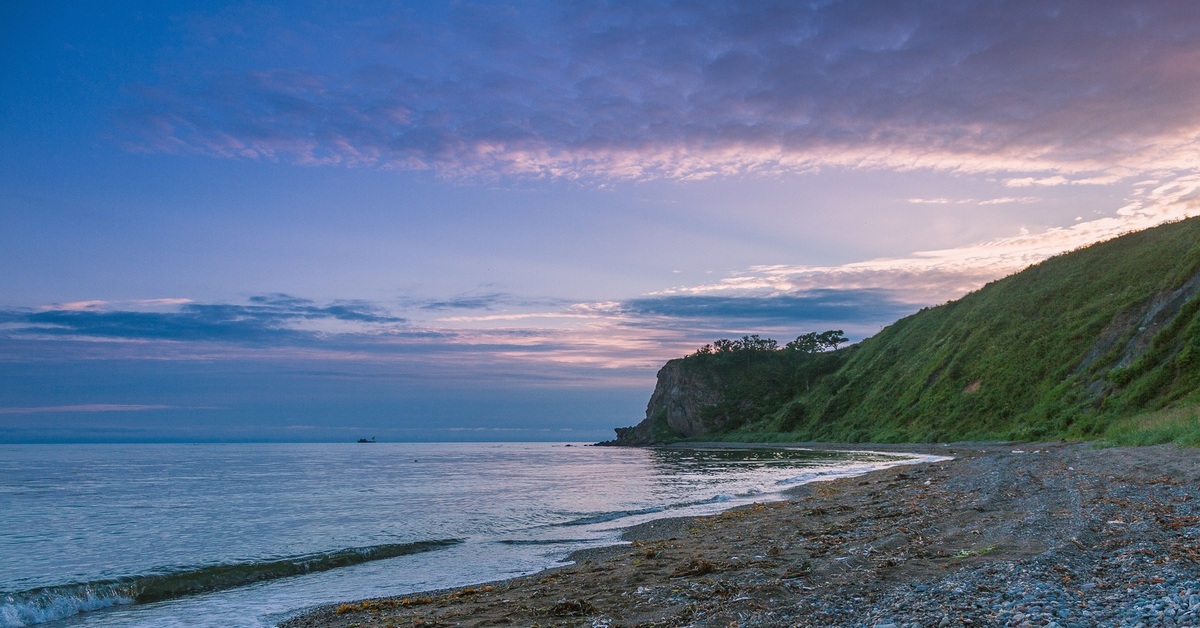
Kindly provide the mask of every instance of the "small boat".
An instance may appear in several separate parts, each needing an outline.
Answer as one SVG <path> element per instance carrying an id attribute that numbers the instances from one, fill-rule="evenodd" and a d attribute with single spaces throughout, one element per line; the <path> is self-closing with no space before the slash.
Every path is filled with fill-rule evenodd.
<path id="1" fill-rule="evenodd" d="M 370 439 L 364 438 L 359 438 L 357 442 L 360 443 L 375 443 L 376 441 L 376 437 L 371 437 Z"/>

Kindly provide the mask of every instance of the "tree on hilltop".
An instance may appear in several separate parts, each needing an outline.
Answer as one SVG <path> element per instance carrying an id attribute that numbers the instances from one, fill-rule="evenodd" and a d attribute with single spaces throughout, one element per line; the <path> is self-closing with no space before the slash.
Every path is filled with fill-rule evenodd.
<path id="1" fill-rule="evenodd" d="M 747 335 L 737 340 L 723 338 L 701 347 L 690 356 L 696 356 L 750 352 L 774 352 L 780 350 L 803 353 L 816 353 L 837 349 L 839 345 L 849 341 L 842 330 L 831 330 L 819 333 L 812 332 L 801 335 L 781 348 L 775 339 L 761 337 L 757 334 Z"/>
<path id="2" fill-rule="evenodd" d="M 811 332 L 800 336 L 785 345 L 785 350 L 807 353 L 816 353 L 828 350 L 836 350 L 839 345 L 849 341 L 842 330 L 831 330 L 820 333 Z"/>

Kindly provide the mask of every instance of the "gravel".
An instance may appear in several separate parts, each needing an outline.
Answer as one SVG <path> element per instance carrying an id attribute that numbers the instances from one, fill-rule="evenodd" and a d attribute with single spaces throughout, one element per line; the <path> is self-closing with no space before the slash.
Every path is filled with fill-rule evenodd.
<path id="1" fill-rule="evenodd" d="M 800 487 L 789 501 L 755 505 L 708 518 L 669 520 L 630 531 L 631 544 L 577 556 L 575 565 L 485 587 L 429 595 L 419 604 L 388 600 L 321 608 L 284 625 L 290 628 L 321 626 L 665 626 L 846 626 L 916 628 L 955 626 L 1200 626 L 1200 451 L 1170 447 L 1097 449 L 1087 444 L 976 444 L 906 448 L 955 456 L 953 461 L 890 469 L 865 476 Z"/>

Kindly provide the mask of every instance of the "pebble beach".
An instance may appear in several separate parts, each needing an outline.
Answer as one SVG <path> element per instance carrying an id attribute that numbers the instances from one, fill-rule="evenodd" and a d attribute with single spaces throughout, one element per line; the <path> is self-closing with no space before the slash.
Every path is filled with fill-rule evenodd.
<path id="1" fill-rule="evenodd" d="M 936 626 L 1200 626 L 1200 451 L 1169 446 L 1101 449 L 1087 443 L 965 444 L 899 447 L 895 450 L 952 456 L 952 460 L 878 471 L 862 476 L 800 486 L 784 501 L 755 504 L 708 517 L 659 520 L 628 530 L 628 544 L 579 552 L 568 566 L 512 580 L 394 598 L 352 601 L 316 608 L 281 624 L 282 628 L 426 626 L 713 626 L 855 626 L 925 628 Z"/>

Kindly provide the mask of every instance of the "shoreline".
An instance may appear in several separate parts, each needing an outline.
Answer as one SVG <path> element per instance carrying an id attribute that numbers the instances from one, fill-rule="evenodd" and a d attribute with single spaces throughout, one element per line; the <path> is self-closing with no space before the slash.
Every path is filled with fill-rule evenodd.
<path id="1" fill-rule="evenodd" d="M 784 446 L 954 455 L 953 460 L 895 467 L 853 477 L 805 484 L 789 490 L 787 499 L 739 507 L 716 515 L 655 520 L 628 529 L 623 538 L 631 543 L 572 553 L 575 563 L 517 578 L 470 587 L 317 607 L 280 624 L 284 628 L 334 627 L 539 625 L 544 626 L 849 626 L 1050 625 L 1200 625 L 1200 451 L 1164 446 L 1097 450 L 1087 443 L 959 443 L 944 445 L 889 445 L 769 444 Z M 746 446 L 732 443 L 686 443 L 690 446 Z"/>

